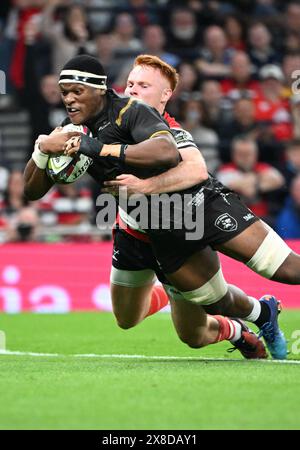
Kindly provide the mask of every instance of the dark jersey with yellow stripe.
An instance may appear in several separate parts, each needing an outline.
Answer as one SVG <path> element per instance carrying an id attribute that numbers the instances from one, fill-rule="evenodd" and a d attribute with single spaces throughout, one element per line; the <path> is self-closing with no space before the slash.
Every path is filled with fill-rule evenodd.
<path id="1" fill-rule="evenodd" d="M 118 96 L 114 91 L 108 90 L 106 96 L 106 105 L 99 115 L 92 121 L 86 124 L 91 132 L 90 136 L 97 139 L 105 144 L 136 144 L 146 140 L 159 134 L 168 133 L 172 134 L 168 125 L 157 111 L 139 100 L 132 98 Z M 138 168 L 120 162 L 119 158 L 109 156 L 97 159 L 95 158 L 93 164 L 89 167 L 88 172 L 99 184 L 102 181 L 112 179 L 116 176 L 122 173 L 130 173 L 141 178 L 147 178 L 161 173 L 166 169 L 154 168 Z M 69 119 L 62 124 L 65 125 Z"/>

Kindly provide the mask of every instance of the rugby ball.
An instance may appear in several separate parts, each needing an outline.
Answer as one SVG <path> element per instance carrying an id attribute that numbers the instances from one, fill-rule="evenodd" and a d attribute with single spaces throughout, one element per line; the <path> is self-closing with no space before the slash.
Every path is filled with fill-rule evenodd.
<path id="1" fill-rule="evenodd" d="M 58 184 L 66 184 L 75 182 L 78 179 L 85 173 L 94 160 L 82 154 L 78 154 L 73 157 L 64 155 L 54 155 L 49 157 L 48 162 L 46 169 L 47 174 L 51 180 Z M 87 135 L 89 132 L 88 128 L 82 125 L 77 125 L 69 124 L 63 127 L 62 132 L 71 131 L 78 131 Z"/>

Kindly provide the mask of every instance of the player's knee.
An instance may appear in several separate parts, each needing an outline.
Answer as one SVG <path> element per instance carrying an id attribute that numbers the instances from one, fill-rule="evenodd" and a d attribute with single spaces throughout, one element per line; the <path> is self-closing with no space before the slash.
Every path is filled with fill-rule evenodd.
<path id="1" fill-rule="evenodd" d="M 128 315 L 128 311 L 120 310 L 116 310 L 118 309 L 114 308 L 114 314 L 118 327 L 119 327 L 124 330 L 127 330 L 134 327 L 135 326 L 139 323 L 139 319 L 133 315 L 129 314 Z"/>
<path id="2" fill-rule="evenodd" d="M 118 327 L 124 330 L 127 330 L 134 327 L 136 325 L 131 323 L 125 322 L 121 322 L 117 321 L 117 325 L 120 326 Z"/>
<path id="3" fill-rule="evenodd" d="M 180 340 L 191 348 L 195 348 L 194 349 L 200 348 L 206 345 L 206 341 L 204 335 L 204 334 L 199 333 L 196 335 L 186 334 L 180 333 L 179 336 Z"/>
<path id="4" fill-rule="evenodd" d="M 116 317 L 117 324 L 120 328 L 124 330 L 128 330 L 128 329 L 132 328 L 138 324 L 138 321 L 136 321 L 128 319 L 120 318 Z"/>

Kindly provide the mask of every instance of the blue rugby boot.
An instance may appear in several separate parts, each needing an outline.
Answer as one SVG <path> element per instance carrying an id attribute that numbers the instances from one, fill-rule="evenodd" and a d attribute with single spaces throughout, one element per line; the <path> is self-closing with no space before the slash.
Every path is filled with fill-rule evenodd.
<path id="1" fill-rule="evenodd" d="M 259 337 L 263 337 L 270 353 L 273 359 L 287 359 L 287 342 L 283 332 L 280 329 L 278 323 L 278 315 L 281 310 L 281 303 L 273 296 L 269 295 L 265 295 L 258 300 L 263 303 L 264 303 L 269 307 L 270 311 L 270 317 L 269 321 L 263 324 L 260 328 Z"/>

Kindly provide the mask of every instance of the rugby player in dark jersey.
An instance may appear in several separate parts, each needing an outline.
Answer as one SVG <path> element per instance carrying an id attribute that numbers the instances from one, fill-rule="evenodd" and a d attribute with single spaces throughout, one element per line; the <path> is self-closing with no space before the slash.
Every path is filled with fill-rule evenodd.
<path id="1" fill-rule="evenodd" d="M 199 347 L 211 342 L 227 339 L 232 336 L 234 324 L 226 318 L 207 318 L 203 307 L 219 310 L 226 307 L 235 312 L 237 308 L 233 297 L 241 296 L 240 291 L 234 296 L 222 276 L 218 262 L 208 244 L 216 245 L 233 241 L 232 236 L 240 237 L 248 229 L 261 222 L 247 211 L 247 227 L 238 216 L 245 213 L 245 206 L 238 203 L 238 199 L 210 176 L 201 186 L 194 186 L 190 192 L 196 196 L 200 193 L 206 196 L 206 205 L 215 205 L 215 213 L 222 212 L 216 221 L 212 214 L 205 214 L 206 225 L 215 225 L 217 232 L 211 226 L 205 227 L 208 232 L 201 241 L 196 241 L 183 245 L 185 230 L 167 233 L 163 230 L 156 231 L 148 230 L 155 254 L 168 278 L 177 288 L 185 299 L 190 301 L 185 302 L 187 315 L 189 306 L 196 305 L 201 319 L 198 327 L 201 333 L 194 337 L 194 342 L 189 345 Z M 71 140 L 66 147 L 70 153 L 78 150 L 93 157 L 95 172 L 98 161 L 102 168 L 107 165 L 110 170 L 109 176 L 122 172 L 134 174 L 142 178 L 157 175 L 160 171 L 156 168 L 165 163 L 164 169 L 175 164 L 177 157 L 173 150 L 171 141 L 158 143 L 159 137 L 155 138 L 157 145 L 163 144 L 166 152 L 160 160 L 155 146 L 150 146 L 151 139 L 135 146 L 141 134 L 133 135 L 136 123 L 143 128 L 144 138 L 148 131 L 145 115 L 132 99 L 121 105 L 120 99 L 110 92 L 105 95 L 103 101 L 98 97 L 101 108 L 92 111 L 85 106 L 93 104 L 94 96 L 86 97 L 86 86 L 92 85 L 95 77 L 86 75 L 82 78 L 73 72 L 74 66 L 67 66 L 62 73 L 61 84 L 63 95 L 72 123 L 85 123 L 92 129 L 94 137 L 98 137 L 99 141 L 82 136 Z M 248 263 L 249 267 L 270 278 L 275 278 L 274 273 L 287 277 L 288 274 L 279 270 L 291 256 L 294 262 L 300 259 L 275 238 L 276 250 L 281 256 L 273 254 L 266 263 L 265 252 L 270 247 L 271 231 L 265 229 L 265 238 L 260 241 L 257 247 L 248 239 L 252 253 Z M 41 140 L 39 152 L 43 155 L 36 154 L 27 167 L 25 173 L 27 195 L 31 198 L 37 198 L 45 193 L 49 186 L 40 172 L 44 172 L 42 168 L 38 169 L 37 165 L 42 165 L 40 157 L 53 152 L 63 151 L 66 141 L 70 136 L 58 137 L 53 135 Z M 283 349 L 278 350 L 278 341 L 286 343 L 278 328 L 276 299 L 270 297 L 255 303 L 261 307 L 259 312 L 256 306 L 246 318 L 254 320 L 254 316 L 270 315 L 261 326 L 263 334 L 274 357 L 285 357 Z M 234 219 L 220 203 L 221 199 L 225 205 L 236 206 Z M 167 130 L 156 124 L 147 137 Z M 126 150 L 121 144 L 107 145 L 112 142 L 130 143 Z M 290 270 L 289 275 L 293 275 L 294 283 L 299 280 Z M 94 84 L 102 93 L 105 87 Z M 99 173 L 97 181 L 107 177 Z M 97 117 L 91 117 L 91 112 L 98 113 Z M 193 202 L 192 210 L 199 206 Z M 97 129 L 102 128 L 98 136 Z M 259 231 L 256 226 L 254 233 Z M 218 231 L 223 231 L 222 237 Z"/>
<path id="2" fill-rule="evenodd" d="M 283 335 L 280 331 L 277 324 L 277 303 L 275 298 L 271 296 L 263 296 L 260 301 L 248 297 L 234 286 L 229 286 L 228 291 L 235 304 L 239 301 L 243 301 L 230 311 L 230 302 L 227 298 L 223 308 L 225 297 L 220 302 L 216 301 L 212 306 L 202 305 L 207 311 L 213 313 L 221 313 L 245 317 L 257 324 L 261 328 L 273 357 L 278 358 L 286 358 L 286 343 Z M 203 188 L 208 190 L 207 196 L 213 208 L 208 209 L 208 215 L 212 216 L 206 224 L 206 240 L 208 244 L 231 240 L 232 236 L 240 234 L 246 228 L 258 220 L 234 195 L 211 177 L 211 181 Z M 174 79 L 172 79 L 172 73 L 167 71 L 167 64 L 160 62 L 158 58 L 147 55 L 136 58 L 135 67 L 129 75 L 126 92 L 128 94 L 143 99 L 163 113 L 166 101 L 165 94 L 160 88 L 158 81 L 159 77 L 169 78 L 169 88 L 174 87 Z M 140 180 L 130 175 L 119 176 L 117 182 L 108 183 L 115 186 L 125 186 L 134 193 L 141 192 L 145 194 L 150 194 L 154 192 L 171 192 L 174 186 L 167 183 L 167 173 L 151 179 Z M 262 249 L 264 253 L 258 252 L 257 257 L 263 256 L 264 260 L 263 264 L 268 266 L 265 276 L 269 277 L 269 270 L 274 272 L 275 267 L 270 267 L 271 261 L 268 257 L 268 247 L 274 236 L 281 253 L 274 265 L 277 266 L 291 251 L 278 237 L 271 232 Z M 157 256 L 161 254 L 162 244 L 169 242 L 163 251 L 170 255 L 171 247 L 175 252 L 174 259 L 168 261 L 169 272 L 173 271 L 172 264 L 186 252 L 186 240 L 180 252 L 178 241 L 170 240 L 168 233 L 162 233 L 157 242 Z M 176 320 L 176 306 L 181 305 L 179 300 L 172 302 L 175 306 L 172 310 L 179 333 L 188 344 L 189 342 L 193 327 L 190 326 L 193 315 L 179 313 Z M 184 335 L 180 331 L 183 317 L 187 322 Z M 235 218 L 225 212 L 224 203 L 230 206 L 229 210 L 230 214 L 235 214 Z M 121 289 L 113 287 L 112 292 L 117 291 L 116 302 L 121 293 Z M 213 191 L 218 194 L 209 198 L 209 191 Z M 193 253 L 193 242 L 188 251 L 189 255 Z M 160 98 L 153 91 L 153 85 L 160 94 Z M 112 273 L 118 283 L 116 268 Z M 209 255 L 206 263 L 212 262 L 213 258 Z M 215 254 L 215 260 L 217 260 L 216 253 L 210 249 L 210 255 Z M 174 296 L 174 289 L 166 287 Z M 209 234 L 208 226 L 212 228 L 213 234 Z M 116 307 L 116 311 L 122 314 L 122 309 Z M 174 172 L 179 171 L 177 167 L 168 172 Z M 139 234 L 136 230 L 138 226 L 134 225 L 134 233 Z M 263 271 L 264 267 L 260 267 L 257 272 Z M 202 263 L 209 271 L 209 265 Z M 242 311 L 242 303 L 247 310 Z M 125 313 L 122 318 L 128 320 Z M 112 263 L 118 268 L 117 262 Z M 145 255 L 145 245 L 142 243 Z M 238 225 L 236 218 L 240 218 Z M 130 220 L 127 225 L 133 224 Z M 216 228 L 220 229 L 216 234 Z M 128 298 L 130 293 L 126 292 Z M 120 258 L 122 254 L 120 249 Z"/>
<path id="3" fill-rule="evenodd" d="M 49 155 L 76 148 L 76 143 L 80 138 L 80 146 L 85 148 L 85 152 L 91 154 L 94 163 L 87 170 L 100 184 L 106 179 L 110 179 L 123 172 L 128 172 L 141 177 L 158 175 L 167 169 L 177 164 L 179 154 L 170 130 L 157 111 L 132 98 L 121 98 L 111 91 L 106 89 L 106 79 L 101 66 L 96 59 L 85 56 L 74 58 L 66 64 L 60 75 L 60 85 L 63 99 L 72 123 L 87 125 L 91 131 L 93 139 L 77 133 L 66 133 L 56 130 L 48 136 L 41 136 L 38 140 L 31 159 L 28 163 L 25 170 L 25 192 L 28 198 L 33 200 L 39 198 L 46 193 L 53 183 L 48 178 L 45 170 Z M 209 316 L 206 331 L 207 344 L 233 337 L 239 323 L 220 316 L 216 319 Z M 224 327 L 224 322 L 231 331 L 220 333 L 219 328 Z M 198 158 L 202 161 L 200 154 L 196 154 Z M 196 308 L 202 311 L 202 306 Z M 99 153 L 100 146 L 102 151 Z"/>
<path id="4" fill-rule="evenodd" d="M 170 298 L 172 317 L 178 334 L 184 342 L 192 346 L 197 346 L 199 339 L 194 330 L 199 330 L 201 317 L 198 313 L 199 305 L 189 305 L 182 295 L 172 287 L 162 272 L 157 262 L 151 246 L 149 236 L 132 221 L 131 217 L 120 208 L 114 238 L 114 250 L 112 262 L 111 281 L 111 288 L 113 308 L 119 326 L 126 329 L 136 325 L 145 318 L 161 309 L 166 305 L 168 298 L 160 286 L 154 285 L 155 273 L 164 286 Z M 193 182 L 201 182 L 207 179 L 208 175 L 204 161 L 190 134 L 181 128 L 177 122 L 165 112 L 165 106 L 176 87 L 178 76 L 174 68 L 165 63 L 158 58 L 150 55 L 141 55 L 136 59 L 134 68 L 130 73 L 127 83 L 126 94 L 142 100 L 159 111 L 168 123 L 174 135 L 182 160 L 178 166 L 158 176 L 141 180 L 131 175 L 124 175 L 116 177 L 132 189 L 134 183 L 134 192 L 144 192 L 148 194 L 174 191 L 190 187 Z M 246 326 L 240 323 L 236 327 L 236 331 L 232 342 L 235 347 L 240 349 L 245 356 L 254 358 L 265 356 L 264 350 L 261 345 Z M 253 308 L 253 301 L 246 296 L 246 301 L 249 305 L 245 313 Z M 243 298 L 243 308 L 247 307 Z"/>

